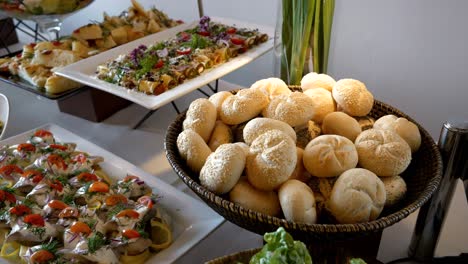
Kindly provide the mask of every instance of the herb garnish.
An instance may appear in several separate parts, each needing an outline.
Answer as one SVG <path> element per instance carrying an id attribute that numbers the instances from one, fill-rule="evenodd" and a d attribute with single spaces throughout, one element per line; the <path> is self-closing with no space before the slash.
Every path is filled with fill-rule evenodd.
<path id="1" fill-rule="evenodd" d="M 46 233 L 46 229 L 43 227 L 32 227 L 31 230 L 31 232 L 37 236 L 39 236 L 40 239 L 42 239 L 44 234 Z"/>
<path id="2" fill-rule="evenodd" d="M 87 239 L 88 243 L 88 247 L 89 253 L 93 254 L 94 253 L 101 247 L 106 244 L 106 241 L 103 234 L 99 232 L 96 232 L 95 234 Z"/>

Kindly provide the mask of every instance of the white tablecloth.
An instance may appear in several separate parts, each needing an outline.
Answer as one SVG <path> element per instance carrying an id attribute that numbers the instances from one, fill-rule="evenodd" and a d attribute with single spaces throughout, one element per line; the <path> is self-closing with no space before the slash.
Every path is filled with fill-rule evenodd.
<path id="1" fill-rule="evenodd" d="M 9 124 L 6 131 L 5 138 L 33 129 L 46 123 L 54 123 L 63 127 L 142 168 L 148 172 L 190 193 L 172 170 L 166 159 L 163 145 L 166 128 L 177 115 L 171 105 L 167 105 L 161 108 L 137 130 L 130 128 L 148 111 L 141 106 L 132 105 L 120 111 L 101 123 L 95 123 L 60 112 L 55 102 L 37 96 L 6 84 L 0 82 L 0 92 L 5 94 L 9 98 L 11 107 Z M 226 222 L 177 261 L 177 263 L 200 263 L 213 258 L 247 249 L 258 247 L 262 245 L 262 237 L 238 227 L 232 223 Z M 449 212 L 436 253 L 437 256 L 452 255 L 457 255 L 462 252 L 468 252 L 468 227 L 464 227 L 468 218 L 468 208 L 462 185 L 459 184 Z M 382 239 L 378 259 L 385 262 L 407 256 L 407 251 L 417 215 L 414 213 L 404 220 L 385 230 Z M 180 109 L 186 109 L 191 101 L 202 96 L 197 90 L 190 94 L 175 101 Z M 239 87 L 224 82 L 219 82 L 223 90 L 228 90 Z"/>

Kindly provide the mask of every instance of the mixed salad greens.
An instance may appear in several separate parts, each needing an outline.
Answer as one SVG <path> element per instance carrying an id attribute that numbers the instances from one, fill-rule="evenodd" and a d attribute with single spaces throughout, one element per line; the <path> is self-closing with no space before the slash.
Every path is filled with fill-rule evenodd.
<path id="1" fill-rule="evenodd" d="M 252 264 L 313 264 L 312 259 L 306 246 L 302 241 L 295 241 L 291 235 L 285 231 L 284 227 L 280 227 L 274 232 L 264 234 L 265 245 L 259 252 L 252 257 L 249 263 Z M 349 264 L 367 264 L 364 260 L 357 258 L 350 260 Z"/>

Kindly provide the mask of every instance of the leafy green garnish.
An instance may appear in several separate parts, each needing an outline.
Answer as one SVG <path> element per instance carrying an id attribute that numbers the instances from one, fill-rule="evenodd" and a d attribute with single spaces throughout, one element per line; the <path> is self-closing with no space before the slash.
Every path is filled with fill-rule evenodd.
<path id="1" fill-rule="evenodd" d="M 95 234 L 88 238 L 88 247 L 89 253 L 93 254 L 94 253 L 100 248 L 107 243 L 103 234 L 99 232 L 96 232 Z"/>
<path id="2" fill-rule="evenodd" d="M 203 49 L 210 45 L 210 41 L 208 39 L 197 34 L 193 34 L 189 43 L 189 45 L 192 49 L 196 49 L 198 48 Z"/>
<path id="3" fill-rule="evenodd" d="M 355 258 L 351 259 L 349 263 L 352 264 L 365 264 L 367 263 L 363 260 L 359 258 Z"/>
<path id="4" fill-rule="evenodd" d="M 59 242 L 55 240 L 51 240 L 46 244 L 42 244 L 40 248 L 42 249 L 40 250 L 46 250 L 50 252 L 51 253 L 55 254 L 59 246 Z"/>
<path id="5" fill-rule="evenodd" d="M 74 195 L 72 194 L 65 194 L 62 199 L 62 201 L 66 204 L 71 205 L 75 205 L 74 199 Z"/>
<path id="6" fill-rule="evenodd" d="M 265 263 L 276 264 L 312 264 L 312 259 L 304 243 L 298 241 L 294 241 L 291 235 L 286 232 L 282 226 L 276 232 L 268 233 L 264 234 L 264 240 L 266 241 L 266 245 L 262 249 L 261 251 L 254 255 L 250 261 L 250 264 L 261 264 Z"/>
<path id="7" fill-rule="evenodd" d="M 136 78 L 139 79 L 151 70 L 155 64 L 159 61 L 159 58 L 156 56 L 152 56 L 148 54 L 144 57 L 143 57 L 139 63 L 140 68 L 136 73 Z"/>
<path id="8" fill-rule="evenodd" d="M 46 229 L 43 227 L 32 227 L 31 230 L 32 233 L 36 235 L 41 239 L 42 239 L 44 234 L 46 233 Z"/>
<path id="9" fill-rule="evenodd" d="M 107 213 L 108 218 L 112 218 L 112 217 L 120 212 L 125 209 L 126 209 L 127 206 L 125 204 L 121 203 L 120 203 L 116 205 L 110 210 L 109 209 L 108 215 Z"/>

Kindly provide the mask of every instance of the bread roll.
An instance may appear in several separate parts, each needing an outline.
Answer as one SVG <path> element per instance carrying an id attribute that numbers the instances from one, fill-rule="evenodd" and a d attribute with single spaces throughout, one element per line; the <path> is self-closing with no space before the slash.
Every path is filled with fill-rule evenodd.
<path id="1" fill-rule="evenodd" d="M 201 137 L 200 135 L 192 130 L 185 130 L 179 134 L 177 140 L 177 146 L 180 154 L 182 158 L 186 161 L 189 168 L 198 173 L 202 168 L 206 161 L 207 157 L 211 154 L 211 150 L 206 143 Z"/>
<path id="2" fill-rule="evenodd" d="M 228 195 L 231 201 L 240 205 L 245 208 L 262 213 L 267 215 L 276 216 L 280 213 L 281 209 L 277 193 L 273 191 L 262 191 L 255 188 L 244 178 L 241 178 Z"/>
<path id="3" fill-rule="evenodd" d="M 233 96 L 234 96 L 231 92 L 225 91 L 220 91 L 210 96 L 208 100 L 216 107 L 218 118 L 219 120 L 220 116 L 221 108 L 223 103 L 226 98 Z"/>
<path id="4" fill-rule="evenodd" d="M 355 118 L 358 122 L 361 127 L 361 129 L 362 131 L 367 130 L 373 128 L 374 122 L 375 124 L 375 119 L 373 117 L 367 116 L 363 116 L 365 117 L 355 117 Z"/>
<path id="5" fill-rule="evenodd" d="M 358 154 L 354 145 L 350 140 L 342 136 L 336 135 L 322 135 L 309 142 L 304 151 L 303 162 L 305 167 L 310 174 L 317 177 L 336 177 L 345 171 L 356 167 L 358 160 Z"/>
<path id="6" fill-rule="evenodd" d="M 401 117 L 397 117 L 394 115 L 386 115 L 376 120 L 374 124 L 374 128 L 379 129 L 384 129 L 391 130 L 395 132 L 407 142 L 411 149 L 412 153 L 416 152 L 419 148 L 421 144 L 421 137 L 420 132 L 417 126 L 413 122 L 409 121 L 405 118 Z"/>
<path id="7" fill-rule="evenodd" d="M 333 187 L 330 198 L 327 203 L 327 208 L 339 223 L 346 224 L 360 223 L 375 220 L 380 214 L 385 204 L 386 196 L 385 188 L 383 182 L 373 173 L 367 170 L 360 168 L 355 168 L 347 171 L 340 175 Z"/>
<path id="8" fill-rule="evenodd" d="M 217 194 L 223 194 L 228 192 L 232 189 L 239 179 L 245 167 L 246 158 L 244 150 L 239 146 L 235 144 L 223 144 L 216 149 L 216 151 L 209 155 L 204 166 L 203 167 L 200 172 L 200 183 L 209 190 Z"/>
<path id="9" fill-rule="evenodd" d="M 401 174 L 408 166 L 411 161 L 411 150 L 408 144 L 395 132 L 387 130 L 368 129 L 370 130 L 363 131 L 356 139 L 355 143 L 358 153 L 360 166 L 373 172 L 379 176 L 392 176 Z"/>
<path id="10" fill-rule="evenodd" d="M 292 179 L 285 182 L 280 188 L 278 192 L 281 208 L 286 219 L 286 220 L 299 223 L 312 224 L 316 223 L 317 219 L 316 205 L 315 200 L 314 194 L 310 188 L 304 183 L 300 181 Z"/>
<path id="11" fill-rule="evenodd" d="M 406 194 L 407 190 L 407 186 L 403 178 L 399 176 L 394 176 L 390 177 L 384 177 L 380 178 L 384 184 L 386 192 L 386 198 L 385 207 L 391 207 L 397 204 L 402 200 L 403 200 Z"/>
<path id="12" fill-rule="evenodd" d="M 304 94 L 300 92 L 294 92 L 288 95 L 279 95 L 273 98 L 268 105 L 268 106 L 263 109 L 262 114 L 265 117 L 274 119 L 282 121 L 288 124 L 293 127 L 305 124 L 312 118 L 314 112 L 313 102 L 311 98 Z"/>
<path id="13" fill-rule="evenodd" d="M 226 124 L 231 125 L 235 125 L 249 120 L 259 115 L 262 111 L 268 104 L 268 97 L 264 93 L 257 89 L 244 89 L 237 92 L 236 95 L 226 98 L 223 103 L 221 108 L 220 117 L 222 121 Z"/>
<path id="14" fill-rule="evenodd" d="M 212 151 L 215 151 L 220 145 L 233 142 L 233 135 L 231 130 L 229 126 L 225 125 L 222 121 L 218 120 L 217 122 L 216 120 L 215 126 L 211 135 L 208 145 Z"/>
<path id="15" fill-rule="evenodd" d="M 215 106 L 207 99 L 200 98 L 193 101 L 190 105 L 187 112 L 185 120 L 183 122 L 183 129 L 185 130 L 190 129 L 196 132 L 202 137 L 205 142 L 208 142 L 213 129 L 215 125 L 217 115 Z"/>
<path id="16" fill-rule="evenodd" d="M 277 120 L 269 118 L 254 118 L 247 123 L 243 130 L 243 138 L 245 142 L 250 145 L 258 136 L 270 130 L 276 129 L 281 131 L 290 136 L 293 141 L 296 142 L 296 134 L 294 130 L 291 126 L 284 122 Z"/>
<path id="17" fill-rule="evenodd" d="M 324 119 L 322 125 L 322 130 L 323 134 L 334 134 L 343 136 L 354 142 L 357 136 L 362 132 L 361 127 L 356 119 L 342 112 L 334 112 L 327 115 Z"/>
<path id="18" fill-rule="evenodd" d="M 342 79 L 337 82 L 334 86 L 332 91 L 332 95 L 336 102 L 343 110 L 343 111 L 352 116 L 366 116 L 371 110 L 373 106 L 374 101 L 373 96 L 367 89 L 364 83 L 357 80 L 351 79 Z"/>
<path id="19" fill-rule="evenodd" d="M 297 159 L 296 166 L 294 170 L 290 176 L 289 175 L 289 180 L 294 179 L 307 183 L 311 176 L 307 171 L 304 166 L 302 161 L 303 159 L 303 154 L 304 150 L 302 148 L 296 147 L 297 153 Z"/>
<path id="20" fill-rule="evenodd" d="M 290 94 L 291 92 L 286 83 L 282 80 L 278 78 L 266 78 L 268 79 L 263 79 L 256 82 L 249 88 L 254 89 L 258 89 L 261 91 L 271 99 L 272 98 L 280 94 Z"/>
<path id="21" fill-rule="evenodd" d="M 252 143 L 250 147 L 250 152 L 247 158 L 246 167 L 247 176 L 250 183 L 257 189 L 268 191 L 274 190 L 287 180 L 292 173 L 296 165 L 297 159 L 297 153 L 294 141 L 286 134 L 278 130 L 269 130 L 256 138 Z"/>
<path id="22" fill-rule="evenodd" d="M 234 144 L 240 146 L 244 152 L 246 156 L 248 155 L 250 151 L 250 147 L 246 144 L 243 142 L 236 142 L 232 144 Z"/>
<path id="23" fill-rule="evenodd" d="M 322 123 L 323 120 L 326 115 L 335 111 L 336 111 L 336 104 L 332 96 L 331 92 L 323 88 L 316 88 L 314 89 L 310 89 L 303 92 L 307 95 L 313 100 L 314 113 L 312 117 L 312 120 L 318 123 Z"/>
<path id="24" fill-rule="evenodd" d="M 310 72 L 303 77 L 301 81 L 301 86 L 304 92 L 305 91 L 317 88 L 323 88 L 331 92 L 333 87 L 334 86 L 336 82 L 333 78 L 328 75 L 324 74 L 318 74 L 314 72 Z"/>

